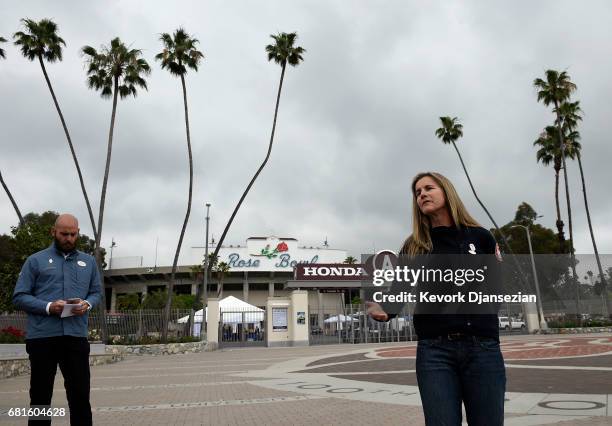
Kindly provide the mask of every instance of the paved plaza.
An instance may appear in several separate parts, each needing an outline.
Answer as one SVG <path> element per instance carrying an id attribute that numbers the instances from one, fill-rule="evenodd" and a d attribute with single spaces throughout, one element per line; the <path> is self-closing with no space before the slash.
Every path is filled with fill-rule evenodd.
<path id="1" fill-rule="evenodd" d="M 424 425 L 414 370 L 416 343 L 403 343 L 313 346 L 301 348 L 244 348 L 205 353 L 154 357 L 150 356 L 132 357 L 120 363 L 92 367 L 92 405 L 94 409 L 94 423 L 98 425 L 181 425 L 204 424 L 229 425 Z M 507 366 L 506 425 L 612 425 L 612 337 L 609 333 L 592 335 L 516 336 L 502 337 L 502 348 Z M 0 407 L 5 414 L 7 407 L 27 407 L 29 376 L 0 380 Z M 66 403 L 61 376 L 58 370 L 53 407 L 65 407 Z M 2 413 L 0 424 L 26 424 L 25 419 L 10 418 Z M 53 424 L 67 424 L 67 418 L 57 417 Z"/>

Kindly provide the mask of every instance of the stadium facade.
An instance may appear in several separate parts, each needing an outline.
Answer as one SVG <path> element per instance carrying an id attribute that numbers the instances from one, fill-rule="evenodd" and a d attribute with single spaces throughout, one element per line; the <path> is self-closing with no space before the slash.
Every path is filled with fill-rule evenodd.
<path id="1" fill-rule="evenodd" d="M 346 250 L 328 248 L 326 244 L 322 247 L 300 246 L 296 238 L 249 237 L 244 245 L 236 245 L 222 246 L 219 251 L 219 262 L 225 262 L 229 267 L 229 272 L 225 274 L 220 285 L 218 274 L 213 273 L 209 281 L 207 292 L 209 297 L 225 297 L 231 295 L 255 306 L 264 308 L 268 297 L 288 296 L 291 290 L 300 288 L 308 290 L 309 306 L 334 306 L 342 302 L 347 302 L 354 296 L 359 294 L 358 289 L 352 288 L 348 283 L 334 282 L 299 283 L 294 280 L 294 266 L 298 264 L 343 263 L 347 257 Z M 144 267 L 127 263 L 120 258 L 114 258 L 111 264 L 112 268 L 105 271 L 105 288 L 107 299 L 107 308 L 114 312 L 117 308 L 117 299 L 120 295 L 137 293 L 142 299 L 153 292 L 166 289 L 169 282 L 172 266 Z M 198 285 L 202 285 L 202 275 L 193 272 L 193 266 L 202 264 L 206 247 L 192 247 L 189 264 L 179 266 L 175 278 L 175 294 L 197 294 Z M 216 246 L 210 245 L 209 253 L 214 252 Z"/>

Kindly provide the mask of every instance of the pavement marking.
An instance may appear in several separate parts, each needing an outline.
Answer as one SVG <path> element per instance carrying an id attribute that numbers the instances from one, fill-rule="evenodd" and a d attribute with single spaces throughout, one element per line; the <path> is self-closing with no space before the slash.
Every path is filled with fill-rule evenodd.
<path id="1" fill-rule="evenodd" d="M 564 414 L 590 416 L 612 416 L 607 407 L 607 395 L 562 394 L 549 394 L 533 408 L 527 414 L 553 414 L 560 415 Z"/>
<path id="2" fill-rule="evenodd" d="M 356 372 L 331 372 L 325 373 L 336 376 L 349 375 L 349 376 L 356 375 L 382 375 L 386 374 L 407 373 L 414 373 L 417 371 L 415 370 L 392 370 L 388 371 L 378 371 Z"/>
<path id="3" fill-rule="evenodd" d="M 194 369 L 194 366 L 170 366 L 166 367 L 141 368 L 130 368 L 126 370 L 133 371 L 142 371 L 163 370 L 186 369 Z M 253 366 L 262 365 L 262 363 L 231 363 L 230 367 L 239 366 Z M 201 366 L 208 368 L 223 367 L 227 367 L 229 363 L 222 364 Z M 218 371 L 223 371 L 221 370 L 215 370 Z M 270 362 L 266 364 L 271 364 Z"/>
<path id="4" fill-rule="evenodd" d="M 90 391 L 106 391 L 129 390 L 161 389 L 166 388 L 198 387 L 215 386 L 239 384 L 251 383 L 251 381 L 225 381 L 221 382 L 205 382 L 169 384 L 145 385 L 123 386 L 92 387 L 91 386 Z M 19 389 L 21 390 L 9 391 L 0 391 L 0 394 L 11 394 L 28 393 L 29 389 Z M 63 391 L 64 387 L 54 387 L 54 391 Z"/>
<path id="5" fill-rule="evenodd" d="M 213 375 L 220 375 L 226 373 L 231 373 L 235 374 L 240 373 L 247 373 L 243 370 L 234 370 L 230 371 L 221 371 L 205 372 L 201 372 L 195 371 L 187 373 L 162 374 L 146 375 L 133 375 L 111 376 L 102 376 L 96 375 L 93 380 L 112 379 L 121 379 L 144 378 L 166 377 L 185 376 Z"/>
<path id="6" fill-rule="evenodd" d="M 534 369 L 551 370 L 570 370 L 572 371 L 576 370 L 597 371 L 612 371 L 612 367 L 600 367 L 578 366 L 570 366 L 536 365 L 527 365 L 505 364 L 506 368 Z"/>
<path id="7" fill-rule="evenodd" d="M 535 426 L 556 423 L 568 421 L 573 420 L 585 420 L 585 416 L 573 416 L 551 415 L 527 415 L 529 416 L 524 416 L 508 418 L 504 420 L 504 426 Z"/>
<path id="8" fill-rule="evenodd" d="M 261 398 L 253 399 L 227 400 L 208 401 L 188 402 L 182 402 L 167 404 L 135 405 L 131 406 L 116 406 L 92 408 L 92 411 L 97 413 L 135 411 L 154 410 L 181 409 L 224 406 L 263 404 L 282 402 L 290 402 L 323 399 L 327 397 L 308 395 L 300 395 L 298 396 Z"/>

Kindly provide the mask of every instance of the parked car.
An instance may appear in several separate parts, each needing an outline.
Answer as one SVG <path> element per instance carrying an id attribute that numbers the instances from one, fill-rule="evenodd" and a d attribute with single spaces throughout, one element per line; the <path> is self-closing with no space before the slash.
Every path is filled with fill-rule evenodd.
<path id="1" fill-rule="evenodd" d="M 504 316 L 498 317 L 499 329 L 503 329 L 507 331 L 518 329 L 524 330 L 526 327 L 524 321 L 514 318 Z"/>

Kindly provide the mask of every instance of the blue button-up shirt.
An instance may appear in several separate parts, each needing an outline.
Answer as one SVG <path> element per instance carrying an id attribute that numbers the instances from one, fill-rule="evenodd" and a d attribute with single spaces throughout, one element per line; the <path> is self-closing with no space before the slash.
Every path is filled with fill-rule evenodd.
<path id="1" fill-rule="evenodd" d="M 28 322 L 26 334 L 27 339 L 67 335 L 81 337 L 88 337 L 88 312 L 81 316 L 73 316 L 62 318 L 47 313 L 47 306 L 50 302 L 72 298 L 79 298 L 85 300 L 93 307 L 99 303 L 101 295 L 101 287 L 99 274 L 94 258 L 86 253 L 76 250 L 68 254 L 63 253 L 53 245 L 28 257 L 21 270 L 13 295 L 13 302 L 16 307 L 28 313 Z"/>

